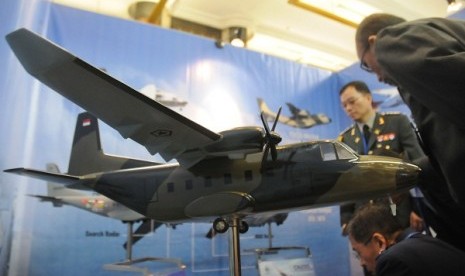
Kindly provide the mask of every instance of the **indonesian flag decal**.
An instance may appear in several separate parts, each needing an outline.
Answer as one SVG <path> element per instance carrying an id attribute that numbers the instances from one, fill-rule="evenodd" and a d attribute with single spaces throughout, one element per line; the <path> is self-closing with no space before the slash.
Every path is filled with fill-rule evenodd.
<path id="1" fill-rule="evenodd" d="M 84 120 L 83 118 L 82 125 L 84 127 L 86 127 L 91 125 L 91 119 L 87 118 L 85 118 Z"/>

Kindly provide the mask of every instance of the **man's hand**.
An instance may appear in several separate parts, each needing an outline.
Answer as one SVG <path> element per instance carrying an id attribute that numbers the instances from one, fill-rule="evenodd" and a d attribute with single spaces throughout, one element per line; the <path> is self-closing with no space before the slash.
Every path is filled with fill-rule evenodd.
<path id="1" fill-rule="evenodd" d="M 410 227 L 415 230 L 421 232 L 425 229 L 424 228 L 423 219 L 414 212 L 412 211 L 410 214 Z"/>

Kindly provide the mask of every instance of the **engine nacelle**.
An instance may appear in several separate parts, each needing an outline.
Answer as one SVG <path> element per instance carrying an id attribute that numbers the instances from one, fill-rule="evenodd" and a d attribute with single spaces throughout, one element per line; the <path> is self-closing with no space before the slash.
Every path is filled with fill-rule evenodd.
<path id="1" fill-rule="evenodd" d="M 217 142 L 207 146 L 203 149 L 209 154 L 217 156 L 226 155 L 233 159 L 244 158 L 245 154 L 260 152 L 263 150 L 264 142 L 264 130 L 259 127 L 242 127 L 220 132 L 222 138 Z"/>

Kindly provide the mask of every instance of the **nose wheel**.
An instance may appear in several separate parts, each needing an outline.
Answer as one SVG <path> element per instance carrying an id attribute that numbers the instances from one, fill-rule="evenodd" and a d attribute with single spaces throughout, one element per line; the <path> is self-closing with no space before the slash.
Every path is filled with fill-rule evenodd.
<path id="1" fill-rule="evenodd" d="M 249 228 L 248 224 L 244 221 L 237 217 L 233 217 L 229 222 L 223 218 L 217 218 L 213 223 L 213 229 L 218 233 L 225 233 L 231 226 L 229 245 L 229 250 L 230 272 L 232 272 L 234 276 L 241 276 L 240 246 L 239 233 L 243 234 L 247 232 Z"/>

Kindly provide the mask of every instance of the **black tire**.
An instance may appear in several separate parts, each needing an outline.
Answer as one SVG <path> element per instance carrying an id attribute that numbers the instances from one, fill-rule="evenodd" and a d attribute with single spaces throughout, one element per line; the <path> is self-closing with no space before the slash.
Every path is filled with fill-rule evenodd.
<path id="1" fill-rule="evenodd" d="M 242 234 L 246 233 L 249 229 L 249 227 L 247 223 L 248 222 L 242 221 L 240 221 L 239 232 Z"/>
<path id="2" fill-rule="evenodd" d="M 213 229 L 218 233 L 224 233 L 229 229 L 229 225 L 227 221 L 225 219 L 221 218 L 217 218 L 213 223 Z"/>

